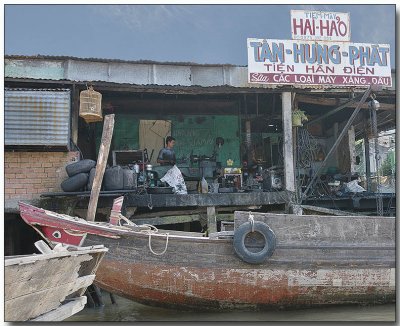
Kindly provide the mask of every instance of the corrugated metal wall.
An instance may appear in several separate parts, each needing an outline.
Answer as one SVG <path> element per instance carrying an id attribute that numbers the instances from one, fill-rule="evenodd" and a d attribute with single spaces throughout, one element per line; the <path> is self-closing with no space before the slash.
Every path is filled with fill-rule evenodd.
<path id="1" fill-rule="evenodd" d="M 57 146 L 67 146 L 69 141 L 70 108 L 71 106 L 70 91 L 65 89 L 59 90 L 10 89 L 5 89 L 5 145 L 34 145 Z"/>

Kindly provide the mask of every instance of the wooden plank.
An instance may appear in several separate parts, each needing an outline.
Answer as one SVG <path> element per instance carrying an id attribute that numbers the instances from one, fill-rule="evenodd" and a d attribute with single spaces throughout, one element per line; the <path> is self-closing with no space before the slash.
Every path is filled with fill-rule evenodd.
<path id="1" fill-rule="evenodd" d="M 340 210 L 332 209 L 321 207 L 309 205 L 301 205 L 302 208 L 307 210 L 324 213 L 327 214 L 341 216 L 360 216 L 360 214 Z"/>
<path id="2" fill-rule="evenodd" d="M 76 280 L 75 279 L 70 282 L 52 287 L 16 298 L 5 301 L 5 321 L 21 321 L 30 319 L 57 308 L 61 302 L 65 300 L 67 296 L 78 290 L 78 286 L 86 287 L 93 282 L 94 277 L 91 275 L 80 278 Z"/>
<path id="3" fill-rule="evenodd" d="M 166 216 L 161 217 L 143 218 L 138 218 L 132 219 L 133 223 L 140 225 L 144 224 L 159 225 L 175 224 L 192 222 L 201 220 L 202 216 L 201 214 L 193 214 L 191 215 Z M 217 214 L 216 217 L 217 221 L 226 220 L 233 221 L 233 213 L 231 214 Z M 160 214 L 162 213 L 157 213 Z"/>
<path id="4" fill-rule="evenodd" d="M 80 277 L 73 283 L 73 285 L 70 290 L 69 294 L 73 293 L 81 289 L 85 289 L 92 284 L 94 280 L 96 275 L 94 274 L 90 274 L 92 275 L 88 275 Z"/>
<path id="5" fill-rule="evenodd" d="M 290 92 L 282 92 L 282 108 L 283 130 L 283 150 L 285 159 L 284 162 L 284 175 L 285 189 L 288 191 L 294 192 L 295 190 L 294 165 L 293 158 L 292 126 L 292 103 L 291 101 L 292 97 Z"/>
<path id="6" fill-rule="evenodd" d="M 171 235 L 185 236 L 188 237 L 204 237 L 205 235 L 205 233 L 197 232 L 184 231 L 172 230 L 163 230 L 159 229 L 159 232 L 162 233 L 167 233 Z"/>
<path id="7" fill-rule="evenodd" d="M 31 321 L 40 321 L 44 322 L 53 321 L 61 321 L 66 319 L 77 313 L 82 310 L 85 306 L 87 302 L 87 296 L 81 296 L 73 299 L 69 302 L 62 305 L 56 309 L 44 314 L 40 315 L 40 316 L 30 320 Z"/>
<path id="8" fill-rule="evenodd" d="M 72 257 L 68 256 L 49 260 L 43 260 L 35 262 L 30 260 L 21 264 L 16 264 L 5 267 L 5 285 L 17 282 L 23 282 L 31 280 L 39 280 L 46 277 L 42 273 L 44 271 L 55 277 L 59 274 L 71 274 L 78 271 L 82 263 L 93 259 L 93 257 L 89 255 L 78 255 L 80 256 Z"/>
<path id="9" fill-rule="evenodd" d="M 102 137 L 96 166 L 96 170 L 92 188 L 88 207 L 87 218 L 88 221 L 94 221 L 95 217 L 98 199 L 103 178 L 106 166 L 113 133 L 114 123 L 114 114 L 105 116 Z"/>
<path id="10" fill-rule="evenodd" d="M 227 238 L 232 238 L 234 235 L 234 231 L 222 231 L 218 232 L 210 233 L 209 236 L 210 239 Z"/>
<path id="11" fill-rule="evenodd" d="M 307 245 L 311 246 L 320 245 L 361 246 L 386 246 L 390 247 L 395 245 L 395 218 L 391 217 L 351 216 L 332 216 L 310 215 L 277 214 L 261 213 L 252 212 L 254 220 L 266 223 L 275 233 L 277 237 L 277 245 L 294 246 Z M 243 212 L 237 211 L 235 214 L 235 229 L 249 220 L 249 212 Z"/>
<path id="12" fill-rule="evenodd" d="M 328 106 L 340 106 L 344 104 L 344 103 L 348 101 L 347 99 L 345 100 L 344 101 L 338 98 L 324 98 L 320 96 L 316 97 L 315 95 L 314 97 L 305 95 L 297 95 L 296 98 L 298 102 L 318 105 L 321 106 L 321 105 Z M 385 103 L 380 103 L 380 108 L 378 109 L 387 110 L 395 110 L 395 104 Z M 355 108 L 357 105 L 357 103 L 349 103 L 349 105 L 347 105 L 347 108 Z M 361 109 L 369 109 L 369 107 L 368 103 L 363 103 L 365 104 L 361 105 Z"/>
<path id="13" fill-rule="evenodd" d="M 211 207 L 207 207 L 207 218 L 208 232 L 211 233 L 216 232 L 217 230 L 217 222 L 216 217 L 215 206 L 209 206 Z"/>

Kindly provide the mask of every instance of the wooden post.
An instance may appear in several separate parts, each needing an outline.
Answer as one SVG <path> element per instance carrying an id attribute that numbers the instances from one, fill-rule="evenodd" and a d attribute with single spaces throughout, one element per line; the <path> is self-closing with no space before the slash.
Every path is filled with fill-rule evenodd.
<path id="1" fill-rule="evenodd" d="M 216 206 L 210 206 L 212 207 L 207 207 L 207 218 L 208 230 L 208 234 L 212 233 L 217 232 L 216 214 L 215 207 Z"/>
<path id="2" fill-rule="evenodd" d="M 282 92 L 282 108 L 283 130 L 283 150 L 285 159 L 284 160 L 284 169 L 285 189 L 288 191 L 294 192 L 295 190 L 294 167 L 293 156 L 293 148 L 292 125 L 292 109 L 291 92 Z"/>
<path id="3" fill-rule="evenodd" d="M 88 207 L 87 220 L 90 221 L 94 221 L 95 217 L 99 194 L 105 170 L 110 147 L 113 133 L 114 123 L 114 114 L 105 116 L 102 137 L 97 162 L 95 175 L 92 188 Z"/>

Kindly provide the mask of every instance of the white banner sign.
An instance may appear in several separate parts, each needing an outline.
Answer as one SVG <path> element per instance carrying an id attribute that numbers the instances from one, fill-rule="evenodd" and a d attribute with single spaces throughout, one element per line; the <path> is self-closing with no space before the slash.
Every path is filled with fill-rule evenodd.
<path id="1" fill-rule="evenodd" d="M 311 40 L 334 41 L 350 41 L 350 20 L 349 13 L 325 12 L 319 11 L 297 10 L 291 10 L 291 21 L 292 39 L 297 40 Z"/>
<path id="2" fill-rule="evenodd" d="M 275 84 L 283 84 L 359 86 L 374 84 L 390 87 L 392 85 L 390 59 L 390 46 L 386 44 L 375 44 L 340 42 L 316 42 L 293 40 L 256 39 L 251 38 L 247 40 L 248 54 L 248 77 L 249 83 Z"/>

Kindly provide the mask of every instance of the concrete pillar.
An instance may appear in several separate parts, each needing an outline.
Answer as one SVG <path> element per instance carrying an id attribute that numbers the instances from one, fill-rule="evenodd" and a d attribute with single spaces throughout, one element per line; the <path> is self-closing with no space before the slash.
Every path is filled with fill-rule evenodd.
<path id="1" fill-rule="evenodd" d="M 282 92 L 282 109 L 283 131 L 283 143 L 284 165 L 284 175 L 285 189 L 294 192 L 295 190 L 295 176 L 293 156 L 293 145 L 292 122 L 292 98 L 290 92 Z"/>

